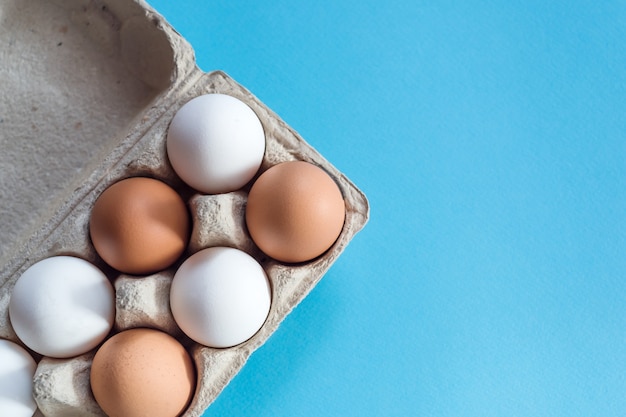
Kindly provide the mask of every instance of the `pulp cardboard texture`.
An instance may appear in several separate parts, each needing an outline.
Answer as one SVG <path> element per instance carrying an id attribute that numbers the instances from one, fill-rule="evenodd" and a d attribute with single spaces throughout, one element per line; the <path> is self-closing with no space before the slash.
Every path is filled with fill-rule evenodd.
<path id="1" fill-rule="evenodd" d="M 113 281 L 116 292 L 116 314 L 114 332 L 136 327 L 150 327 L 164 330 L 179 339 L 192 354 L 198 374 L 198 386 L 185 417 L 199 416 L 243 366 L 250 354 L 267 340 L 287 314 L 308 294 L 352 238 L 367 223 L 368 201 L 356 187 L 259 100 L 222 72 L 203 73 L 196 65 L 192 48 L 153 10 L 141 0 L 4 0 L 0 5 L 0 81 L 4 95 L 0 103 L 0 202 L 0 337 L 20 343 L 9 321 L 8 308 L 12 287 L 23 271 L 38 260 L 57 255 L 72 255 L 88 260 L 102 269 Z M 304 160 L 322 167 L 339 185 L 346 203 L 347 213 L 343 231 L 331 249 L 318 258 L 300 265 L 283 264 L 266 257 L 252 242 L 246 230 L 244 218 L 247 193 L 252 182 L 240 190 L 221 195 L 202 195 L 189 188 L 176 176 L 168 162 L 165 146 L 168 125 L 177 110 L 190 99 L 205 93 L 224 93 L 239 98 L 254 110 L 262 122 L 266 136 L 266 152 L 259 174 L 281 161 Z M 227 349 L 214 349 L 192 342 L 178 328 L 169 309 L 169 285 L 178 265 L 193 253 L 210 246 L 232 246 L 248 252 L 262 264 L 272 285 L 272 304 L 268 318 L 259 332 L 243 344 Z M 100 193 L 116 181 L 133 176 L 148 176 L 162 180 L 176 189 L 187 202 L 194 223 L 189 246 L 181 261 L 169 269 L 147 277 L 129 277 L 111 269 L 97 256 L 89 239 L 88 224 L 91 209 Z M 34 379 L 34 395 L 39 407 L 38 416 L 104 416 L 91 394 L 88 375 L 95 350 L 73 359 L 52 359 L 33 354 L 39 364 Z"/>

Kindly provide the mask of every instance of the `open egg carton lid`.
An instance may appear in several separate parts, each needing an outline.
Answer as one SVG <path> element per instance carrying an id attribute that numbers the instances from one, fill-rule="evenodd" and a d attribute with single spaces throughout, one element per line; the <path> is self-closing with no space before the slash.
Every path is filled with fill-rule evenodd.
<path id="1" fill-rule="evenodd" d="M 268 339 L 288 313 L 310 292 L 353 237 L 367 222 L 369 211 L 366 196 L 263 103 L 221 71 L 205 73 L 196 66 L 193 49 L 168 23 L 142 0 L 6 0 L 0 3 L 0 78 L 4 96 L 0 102 L 0 192 L 0 337 L 20 343 L 9 321 L 8 306 L 13 286 L 22 273 L 35 262 L 56 255 L 70 255 L 86 259 L 104 270 L 114 283 L 117 293 L 115 331 L 136 327 L 154 327 L 184 339 L 171 316 L 167 295 L 173 270 L 138 279 L 126 277 L 109 269 L 97 255 L 89 239 L 88 220 L 97 197 L 112 183 L 132 176 L 149 176 L 162 180 L 178 191 L 187 201 L 193 220 L 192 236 L 186 256 L 210 246 L 232 246 L 250 253 L 263 265 L 272 286 L 272 304 L 268 318 L 259 332 L 246 342 L 228 349 L 214 349 L 185 340 L 198 372 L 197 390 L 184 416 L 200 416 L 245 363 L 250 354 Z M 236 97 L 253 109 L 262 123 L 266 138 L 266 151 L 258 175 L 279 162 L 298 160 L 310 162 L 322 168 L 337 182 L 346 203 L 346 216 L 343 230 L 334 245 L 321 256 L 303 264 L 284 264 L 263 255 L 246 234 L 244 219 L 247 188 L 222 195 L 201 195 L 187 187 L 176 175 L 168 161 L 165 143 L 168 126 L 178 109 L 194 97 L 209 93 L 221 93 Z M 65 361 L 33 355 L 39 362 L 33 391 L 42 416 L 74 415 L 103 416 L 89 389 L 89 368 L 94 351 Z"/>

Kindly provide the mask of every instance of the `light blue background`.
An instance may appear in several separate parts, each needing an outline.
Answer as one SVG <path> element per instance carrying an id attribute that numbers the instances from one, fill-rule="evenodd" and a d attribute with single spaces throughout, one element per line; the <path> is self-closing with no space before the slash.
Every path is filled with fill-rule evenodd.
<path id="1" fill-rule="evenodd" d="M 625 416 L 626 405 L 626 1 L 315 1 L 185 1 L 154 0 L 150 1 L 194 47 L 202 70 L 222 69 L 255 94 L 364 191 L 371 202 L 371 220 L 310 295 L 257 353 L 203 416 L 303 417 L 308 416 L 568 416 Z"/>

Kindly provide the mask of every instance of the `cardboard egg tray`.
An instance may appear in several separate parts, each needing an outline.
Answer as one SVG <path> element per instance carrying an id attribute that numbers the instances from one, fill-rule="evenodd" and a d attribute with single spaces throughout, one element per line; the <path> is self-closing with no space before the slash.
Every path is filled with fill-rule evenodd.
<path id="1" fill-rule="evenodd" d="M 8 306 L 12 288 L 23 271 L 38 260 L 57 255 L 71 255 L 86 259 L 102 269 L 113 282 L 116 292 L 116 318 L 113 332 L 136 327 L 150 327 L 164 330 L 179 339 L 191 352 L 198 374 L 198 386 L 185 417 L 200 416 L 242 367 L 251 353 L 265 342 L 289 312 L 308 294 L 367 220 L 369 208 L 364 194 L 260 101 L 221 71 L 205 73 L 197 68 L 192 48 L 145 2 L 132 0 L 4 0 L 0 5 L 0 72 L 3 94 L 0 104 L 0 197 L 0 337 L 19 342 L 9 322 Z M 325 254 L 307 263 L 293 265 L 277 262 L 264 255 L 252 242 L 245 227 L 244 214 L 249 186 L 227 194 L 201 195 L 184 184 L 173 171 L 167 159 L 165 142 L 168 126 L 177 110 L 190 99 L 206 93 L 225 93 L 240 99 L 254 110 L 262 122 L 266 137 L 266 152 L 258 175 L 273 165 L 283 161 L 304 160 L 322 167 L 338 184 L 346 202 L 346 221 L 340 237 Z M 233 348 L 215 349 L 201 346 L 187 338 L 174 322 L 169 307 L 169 284 L 181 261 L 201 249 L 213 246 L 232 246 L 248 252 L 263 265 L 273 288 L 270 314 L 260 331 L 246 342 Z M 99 194 L 118 180 L 136 176 L 147 176 L 159 179 L 175 188 L 188 203 L 194 226 L 188 248 L 182 259 L 170 269 L 145 277 L 126 276 L 110 268 L 98 257 L 89 239 L 88 226 L 91 210 Z M 38 365 L 34 380 L 34 395 L 39 407 L 38 416 L 104 416 L 90 392 L 89 371 L 95 350 L 75 358 L 55 359 L 35 355 Z"/>

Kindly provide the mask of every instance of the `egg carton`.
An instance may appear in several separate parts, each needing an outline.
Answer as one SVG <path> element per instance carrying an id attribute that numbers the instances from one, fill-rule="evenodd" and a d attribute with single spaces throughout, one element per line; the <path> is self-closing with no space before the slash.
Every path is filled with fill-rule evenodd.
<path id="1" fill-rule="evenodd" d="M 8 306 L 12 288 L 21 274 L 36 261 L 56 255 L 70 255 L 86 259 L 102 269 L 113 282 L 116 292 L 116 316 L 113 332 L 136 327 L 158 328 L 176 337 L 190 351 L 198 373 L 197 389 L 184 417 L 200 416 L 244 365 L 249 356 L 269 338 L 289 312 L 309 293 L 368 219 L 368 203 L 363 193 L 256 97 L 221 71 L 205 73 L 196 66 L 193 49 L 158 13 L 141 0 L 4 0 L 0 5 L 0 38 L 8 40 L 0 47 L 0 77 L 4 94 L 0 106 L 0 199 L 2 207 L 0 227 L 0 337 L 20 343 L 9 321 Z M 260 331 L 247 341 L 232 348 L 216 349 L 200 345 L 187 338 L 175 324 L 169 306 L 169 287 L 177 265 L 153 275 L 139 278 L 127 276 L 108 267 L 98 256 L 90 241 L 88 227 L 91 210 L 99 194 L 115 182 L 134 176 L 149 176 L 163 181 L 176 189 L 187 203 L 193 220 L 192 236 L 183 260 L 201 249 L 214 246 L 231 246 L 248 252 L 263 265 L 272 286 L 272 305 L 267 319 Z M 237 97 L 253 109 L 261 121 L 266 135 L 266 151 L 258 175 L 277 163 L 295 160 L 308 161 L 324 169 L 337 182 L 346 203 L 345 227 L 330 250 L 312 261 L 296 265 L 280 263 L 264 255 L 251 240 L 245 226 L 244 212 L 250 184 L 235 192 L 206 196 L 191 189 L 177 177 L 167 159 L 165 143 L 168 126 L 177 110 L 190 99 L 206 93 L 222 93 Z M 37 416 L 104 416 L 89 387 L 89 372 L 95 350 L 78 357 L 57 360 L 33 354 L 38 363 L 34 381 L 34 396 L 38 405 Z"/>

